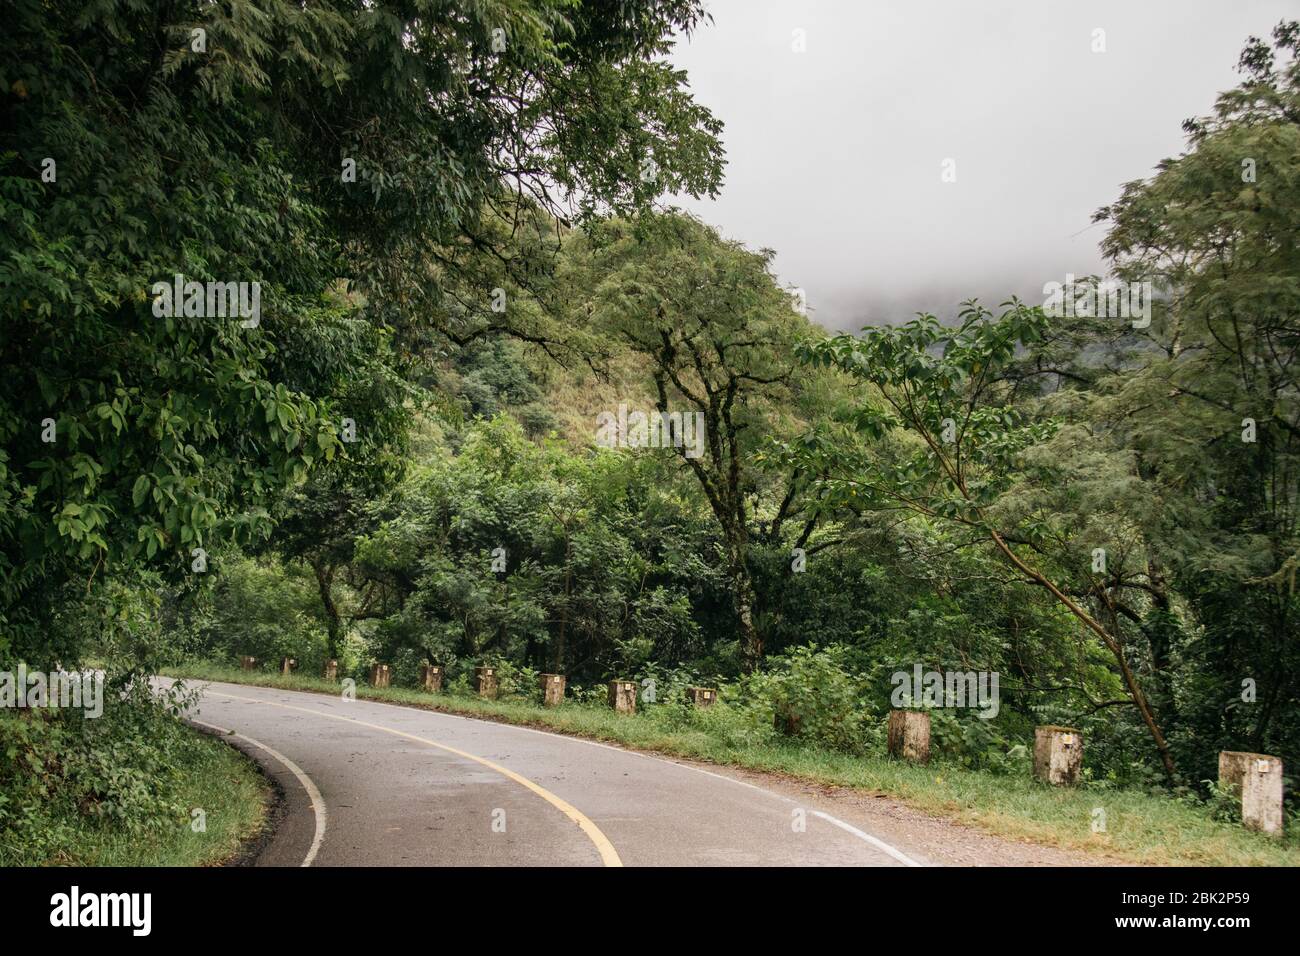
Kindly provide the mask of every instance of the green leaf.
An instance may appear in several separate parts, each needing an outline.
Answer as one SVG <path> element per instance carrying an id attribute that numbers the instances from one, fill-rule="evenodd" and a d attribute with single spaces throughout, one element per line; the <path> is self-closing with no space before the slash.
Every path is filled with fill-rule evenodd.
<path id="1" fill-rule="evenodd" d="M 132 490 L 132 500 L 133 504 L 137 509 L 141 506 L 148 496 L 150 488 L 150 482 L 148 476 L 142 475 L 137 478 Z"/>

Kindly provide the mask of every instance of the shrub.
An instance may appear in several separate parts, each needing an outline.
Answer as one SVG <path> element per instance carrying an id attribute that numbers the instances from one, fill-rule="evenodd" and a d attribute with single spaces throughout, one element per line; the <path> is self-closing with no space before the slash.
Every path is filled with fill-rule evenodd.
<path id="1" fill-rule="evenodd" d="M 788 736 L 804 739 L 832 749 L 858 754 L 879 748 L 882 740 L 881 716 L 867 692 L 867 680 L 863 675 L 850 671 L 845 661 L 848 650 L 840 644 L 820 649 L 811 646 L 792 649 L 782 656 L 770 658 L 768 670 L 745 677 L 740 684 L 740 700 L 754 724 L 779 725 Z"/>
<path id="2" fill-rule="evenodd" d="M 150 694 L 145 680 L 128 678 L 106 688 L 103 716 L 89 720 L 81 710 L 25 710 L 0 713 L 0 846 L 0 866 L 71 862 L 61 857 L 81 826 L 103 826 L 130 833 L 186 824 L 189 810 L 174 797 L 185 772 L 186 752 L 194 743 L 193 734 L 176 719 L 190 692 L 180 684 L 156 698 Z"/>

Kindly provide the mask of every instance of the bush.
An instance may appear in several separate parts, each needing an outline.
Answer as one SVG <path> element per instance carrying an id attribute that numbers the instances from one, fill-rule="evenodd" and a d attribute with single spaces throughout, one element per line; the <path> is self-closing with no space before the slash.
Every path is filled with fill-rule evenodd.
<path id="1" fill-rule="evenodd" d="M 847 753 L 858 754 L 880 749 L 883 740 L 882 715 L 871 701 L 865 676 L 850 671 L 845 661 L 848 651 L 843 645 L 832 645 L 825 648 L 801 647 L 769 660 L 768 670 L 745 677 L 740 684 L 740 700 L 755 725 L 779 725 L 787 735 Z"/>
<path id="2" fill-rule="evenodd" d="M 1030 748 L 1022 743 L 1014 743 L 1001 734 L 997 719 L 986 719 L 970 713 L 958 714 L 946 709 L 930 709 L 932 744 L 935 753 L 968 768 L 1026 776 L 1031 772 Z"/>
<path id="3" fill-rule="evenodd" d="M 484 666 L 491 666 L 495 668 L 498 681 L 498 698 L 505 700 L 524 700 L 532 702 L 541 702 L 541 691 L 538 676 L 539 672 L 534 668 L 524 665 L 517 665 L 502 657 L 495 657 L 484 661 Z"/>
<path id="4" fill-rule="evenodd" d="M 189 810 L 174 797 L 185 772 L 186 752 L 194 743 L 194 735 L 176 719 L 190 693 L 180 683 L 157 699 L 150 694 L 146 680 L 128 678 L 106 687 L 103 716 L 90 720 L 79 710 L 19 710 L 0 713 L 0 856 L 0 866 L 69 862 L 63 856 L 82 826 L 101 826 L 133 834 L 187 823 Z"/>

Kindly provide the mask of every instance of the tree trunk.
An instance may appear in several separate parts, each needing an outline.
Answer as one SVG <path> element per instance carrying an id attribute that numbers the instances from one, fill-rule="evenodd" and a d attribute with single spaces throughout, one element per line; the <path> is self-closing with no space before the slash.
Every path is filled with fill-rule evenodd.
<path id="1" fill-rule="evenodd" d="M 334 659 L 338 657 L 342 636 L 341 618 L 332 595 L 333 568 L 327 566 L 322 562 L 313 562 L 312 566 L 317 580 L 322 606 L 326 616 L 328 643 L 327 659 Z"/>
<path id="2" fill-rule="evenodd" d="M 1179 717 L 1173 677 L 1172 649 L 1179 626 L 1172 612 L 1163 569 L 1153 559 L 1148 564 L 1148 576 L 1151 586 L 1150 594 L 1155 613 L 1148 616 L 1140 625 L 1148 640 L 1156 689 L 1154 705 L 1157 714 L 1161 716 L 1163 727 L 1172 730 L 1177 726 Z"/>
<path id="3" fill-rule="evenodd" d="M 990 529 L 989 534 L 997 546 L 1017 568 L 1045 588 L 1078 619 L 1097 635 L 1116 659 L 1123 679 L 1131 697 L 1151 735 L 1170 783 L 1176 781 L 1177 773 L 1169 747 L 1145 696 L 1128 663 L 1118 639 L 1110 634 L 1094 617 L 1076 603 L 1050 580 L 1019 557 L 1010 547 L 1000 534 Z"/>
<path id="4" fill-rule="evenodd" d="M 572 554 L 571 541 L 566 528 L 565 543 L 564 596 L 553 654 L 553 664 L 555 672 L 561 674 L 565 673 L 564 660 L 566 654 L 567 632 L 567 622 L 571 597 L 571 585 L 572 577 L 571 560 Z"/>
<path id="5" fill-rule="evenodd" d="M 752 673 L 761 665 L 764 653 L 763 640 L 754 623 L 755 594 L 752 578 L 745 560 L 745 548 L 738 542 L 734 542 L 728 550 L 729 576 L 731 581 L 734 607 L 739 638 L 742 668 L 745 673 Z"/>

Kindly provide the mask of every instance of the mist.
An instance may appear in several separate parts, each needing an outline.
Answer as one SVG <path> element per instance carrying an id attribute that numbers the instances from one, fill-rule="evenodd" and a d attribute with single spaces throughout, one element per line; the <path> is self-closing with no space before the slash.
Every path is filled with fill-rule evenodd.
<path id="1" fill-rule="evenodd" d="M 1249 35 L 1264 36 L 1295 4 L 1190 0 L 1132 3 L 954 2 L 811 2 L 796 0 L 716 0 L 707 6 L 714 21 L 680 42 L 671 59 L 689 73 L 696 97 L 724 120 L 728 167 L 718 200 L 673 199 L 732 238 L 778 251 L 775 267 L 782 282 L 803 289 L 812 318 L 837 330 L 904 319 L 921 310 L 951 317 L 962 300 L 975 296 L 991 307 L 1013 294 L 1037 304 L 1046 282 L 1107 270 L 1098 248 L 1106 227 L 1092 222 L 1093 212 L 1117 198 L 1123 183 L 1149 176 L 1160 159 L 1178 155 L 1184 146 L 1183 119 L 1210 113 L 1217 93 L 1237 85 L 1236 60 Z"/>

